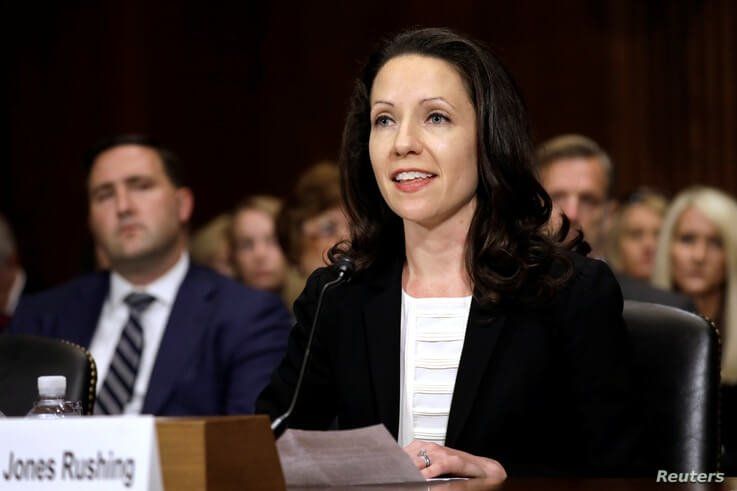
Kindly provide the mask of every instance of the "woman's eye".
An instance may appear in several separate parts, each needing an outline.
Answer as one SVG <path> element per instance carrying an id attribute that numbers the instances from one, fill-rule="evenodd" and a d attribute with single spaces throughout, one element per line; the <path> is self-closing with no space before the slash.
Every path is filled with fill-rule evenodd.
<path id="1" fill-rule="evenodd" d="M 253 247 L 253 241 L 249 239 L 241 239 L 236 242 L 236 249 L 243 251 L 249 251 L 254 248 Z"/>
<path id="2" fill-rule="evenodd" d="M 387 126 L 391 123 L 391 119 L 387 116 L 385 115 L 381 115 L 377 117 L 375 121 L 375 125 L 380 126 Z"/>
<path id="3" fill-rule="evenodd" d="M 440 113 L 431 113 L 428 119 L 432 124 L 441 124 L 445 123 L 449 121 L 448 117 Z"/>
<path id="4" fill-rule="evenodd" d="M 719 237 L 713 237 L 709 239 L 709 245 L 713 247 L 718 249 L 722 249 L 723 247 L 723 242 L 721 238 Z"/>

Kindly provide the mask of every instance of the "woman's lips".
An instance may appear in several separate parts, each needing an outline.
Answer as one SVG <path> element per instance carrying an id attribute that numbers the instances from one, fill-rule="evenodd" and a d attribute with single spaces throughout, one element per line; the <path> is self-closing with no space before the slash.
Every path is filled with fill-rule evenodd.
<path id="1" fill-rule="evenodd" d="M 416 192 L 422 189 L 430 184 L 434 180 L 436 176 L 425 178 L 420 178 L 404 181 L 393 181 L 395 185 L 400 191 L 410 193 Z"/>

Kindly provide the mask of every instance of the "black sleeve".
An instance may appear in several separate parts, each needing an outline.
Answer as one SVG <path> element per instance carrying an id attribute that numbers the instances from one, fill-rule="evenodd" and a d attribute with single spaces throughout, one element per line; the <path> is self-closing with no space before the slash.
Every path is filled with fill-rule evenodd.
<path id="1" fill-rule="evenodd" d="M 568 376 L 573 411 L 572 418 L 578 425 L 570 429 L 580 443 L 581 474 L 597 476 L 621 476 L 636 473 L 636 444 L 639 433 L 633 417 L 629 343 L 625 324 L 622 315 L 623 301 L 619 286 L 609 267 L 602 261 L 585 259 L 576 265 L 576 273 L 558 312 L 562 344 L 562 354 Z"/>
<path id="2" fill-rule="evenodd" d="M 311 275 L 303 292 L 294 303 L 294 314 L 296 322 L 290 334 L 286 354 L 272 376 L 269 384 L 260 395 L 256 403 L 256 412 L 269 415 L 272 420 L 286 411 L 293 396 L 312 325 L 319 296 L 324 285 L 336 275 L 330 270 L 323 267 Z M 314 338 L 305 374 L 295 408 L 288 422 L 288 427 L 303 429 L 327 429 L 335 418 L 337 397 L 334 382 L 333 370 L 329 354 L 329 348 L 332 326 L 329 302 L 323 302 L 322 311 Z"/>

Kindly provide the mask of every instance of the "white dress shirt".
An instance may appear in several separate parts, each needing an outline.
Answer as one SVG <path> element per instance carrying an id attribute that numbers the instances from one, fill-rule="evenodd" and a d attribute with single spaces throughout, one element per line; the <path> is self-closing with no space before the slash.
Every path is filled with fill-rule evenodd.
<path id="1" fill-rule="evenodd" d="M 400 407 L 398 441 L 401 446 L 407 445 L 414 439 L 429 441 L 444 445 L 450 408 L 469 315 L 472 297 L 424 298 L 415 298 L 402 291 L 401 351 L 400 356 Z"/>
<path id="2" fill-rule="evenodd" d="M 98 374 L 97 391 L 101 389 L 123 329 L 129 318 L 129 309 L 124 300 L 128 294 L 135 291 L 152 295 L 155 299 L 143 313 L 141 317 L 144 339 L 144 345 L 137 376 L 131 400 L 123 409 L 123 414 L 140 414 L 161 340 L 167 324 L 175 298 L 189 268 L 189 255 L 185 252 L 171 269 L 155 281 L 143 287 L 135 286 L 113 271 L 110 276 L 110 289 L 102 309 L 96 330 L 92 339 L 89 350 L 96 361 Z"/>

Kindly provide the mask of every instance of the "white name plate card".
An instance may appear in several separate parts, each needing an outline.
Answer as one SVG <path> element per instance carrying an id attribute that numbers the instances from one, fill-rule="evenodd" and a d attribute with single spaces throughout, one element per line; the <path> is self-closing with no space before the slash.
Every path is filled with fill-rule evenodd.
<path id="1" fill-rule="evenodd" d="M 0 489 L 12 490 L 139 491 L 163 491 L 154 417 L 148 416 L 106 417 L 73 417 L 53 420 L 14 418 L 0 418 Z"/>

